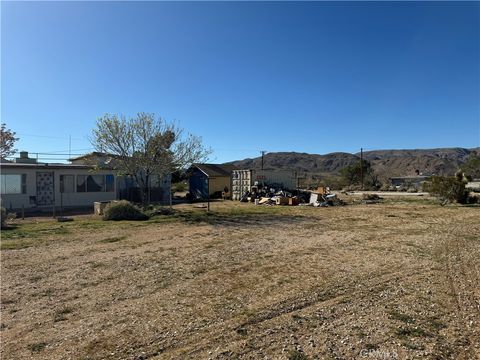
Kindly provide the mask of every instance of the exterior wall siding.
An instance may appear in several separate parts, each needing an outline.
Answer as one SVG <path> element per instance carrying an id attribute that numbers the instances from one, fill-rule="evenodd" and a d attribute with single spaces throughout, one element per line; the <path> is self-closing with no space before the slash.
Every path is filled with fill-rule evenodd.
<path id="1" fill-rule="evenodd" d="M 191 174 L 189 178 L 189 191 L 193 199 L 203 199 L 207 198 L 208 194 L 208 180 L 206 175 L 198 169 L 194 169 Z"/>
<path id="2" fill-rule="evenodd" d="M 108 201 L 116 199 L 116 188 L 111 192 L 89 192 L 79 193 L 75 192 L 71 193 L 60 193 L 60 175 L 101 175 L 112 174 L 112 171 L 104 170 L 93 172 L 87 169 L 67 169 L 29 168 L 23 168 L 19 167 L 13 168 L 6 167 L 2 169 L 2 174 L 26 174 L 26 194 L 1 194 L 2 206 L 8 209 L 21 209 L 22 205 L 26 209 L 38 208 L 39 209 L 51 207 L 53 205 L 43 206 L 38 206 L 36 201 L 37 197 L 37 172 L 53 172 L 54 176 L 53 180 L 54 184 L 54 204 L 58 207 L 62 206 L 67 207 L 93 206 L 93 202 L 98 201 Z"/>
<path id="3" fill-rule="evenodd" d="M 223 191 L 226 186 L 230 191 L 231 187 L 231 180 L 230 176 L 224 176 L 212 177 L 208 178 L 203 172 L 198 169 L 193 169 L 190 175 L 189 180 L 189 191 L 193 199 L 207 199 L 208 195 L 212 196 L 214 193 Z"/>
<path id="4" fill-rule="evenodd" d="M 224 177 L 210 177 L 209 182 L 209 194 L 212 195 L 217 192 L 222 192 L 226 186 L 230 191 L 231 186 L 230 182 L 232 178 L 226 176 Z"/>

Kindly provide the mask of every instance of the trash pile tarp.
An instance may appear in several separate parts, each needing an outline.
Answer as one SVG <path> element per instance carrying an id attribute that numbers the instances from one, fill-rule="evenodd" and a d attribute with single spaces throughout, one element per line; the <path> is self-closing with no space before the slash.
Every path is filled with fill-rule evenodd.
<path id="1" fill-rule="evenodd" d="M 343 205 L 345 204 L 342 200 L 338 198 L 336 194 L 331 193 L 329 188 L 321 187 L 313 191 L 305 191 L 301 190 L 293 191 L 285 191 L 281 189 L 267 188 L 259 189 L 255 187 L 252 187 L 252 191 L 248 191 L 244 193 L 240 200 L 243 202 L 253 202 L 257 205 L 261 205 L 274 206 L 278 205 L 285 206 L 295 206 L 299 205 L 304 206 L 309 206 L 322 207 Z"/>

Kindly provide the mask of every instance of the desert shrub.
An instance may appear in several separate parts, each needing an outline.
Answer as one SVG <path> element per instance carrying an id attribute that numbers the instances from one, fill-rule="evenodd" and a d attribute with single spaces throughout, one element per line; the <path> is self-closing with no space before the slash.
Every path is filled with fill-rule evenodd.
<path id="1" fill-rule="evenodd" d="M 468 192 L 465 188 L 466 183 L 462 177 L 458 176 L 452 177 L 433 176 L 423 184 L 423 190 L 427 192 L 431 195 L 436 197 L 444 204 L 448 202 L 457 202 L 462 204 L 467 202 Z"/>
<path id="2" fill-rule="evenodd" d="M 363 202 L 367 204 L 372 204 L 381 202 L 382 199 L 384 199 L 377 194 L 363 194 Z"/>
<path id="3" fill-rule="evenodd" d="M 308 357 L 302 352 L 298 350 L 291 350 L 288 355 L 288 359 L 291 360 L 308 360 Z"/>
<path id="4" fill-rule="evenodd" d="M 152 206 L 143 212 L 149 217 L 152 217 L 158 215 L 172 215 L 174 214 L 174 210 L 169 208 L 170 207 L 156 206 Z"/>
<path id="5" fill-rule="evenodd" d="M 389 184 L 385 183 L 384 184 L 383 183 L 379 189 L 381 191 L 391 191 L 391 186 Z"/>
<path id="6" fill-rule="evenodd" d="M 187 190 L 188 188 L 187 184 L 183 182 L 179 182 L 179 183 L 172 184 L 172 191 L 175 192 L 183 192 Z"/>
<path id="7" fill-rule="evenodd" d="M 471 193 L 467 198 L 466 203 L 469 204 L 480 204 L 480 195 L 478 194 Z"/>
<path id="8" fill-rule="evenodd" d="M 116 221 L 121 220 L 145 220 L 149 217 L 145 214 L 137 207 L 131 203 L 125 200 L 120 201 L 111 203 L 106 206 L 104 211 L 103 220 L 112 220 Z"/>
<path id="9" fill-rule="evenodd" d="M 7 212 L 5 208 L 3 207 L 1 207 L 1 227 L 2 229 L 5 228 L 5 223 L 7 219 Z"/>

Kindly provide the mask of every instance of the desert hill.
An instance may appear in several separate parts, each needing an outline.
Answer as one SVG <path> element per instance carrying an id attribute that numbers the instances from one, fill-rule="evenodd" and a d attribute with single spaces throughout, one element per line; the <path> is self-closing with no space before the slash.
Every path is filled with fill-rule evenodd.
<path id="1" fill-rule="evenodd" d="M 472 153 L 480 155 L 480 148 L 439 148 L 435 149 L 380 150 L 363 152 L 363 156 L 366 160 L 370 161 L 375 171 L 379 174 L 380 178 L 385 180 L 390 177 L 414 175 L 416 170 L 424 174 L 453 175 Z M 353 154 L 340 152 L 330 153 L 325 155 L 291 152 L 275 152 L 264 155 L 264 169 L 276 170 L 283 169 L 297 170 L 299 176 L 332 177 L 338 177 L 341 169 L 359 161 L 361 153 Z M 241 168 L 261 169 L 261 157 L 234 161 L 229 163 Z"/>

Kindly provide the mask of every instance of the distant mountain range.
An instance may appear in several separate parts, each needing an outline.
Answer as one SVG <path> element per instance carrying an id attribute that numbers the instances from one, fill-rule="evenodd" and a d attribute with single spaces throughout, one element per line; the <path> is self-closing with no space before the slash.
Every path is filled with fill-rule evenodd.
<path id="1" fill-rule="evenodd" d="M 423 174 L 449 175 L 453 175 L 472 153 L 480 156 L 480 147 L 471 149 L 461 148 L 449 148 L 402 150 L 380 150 L 363 152 L 364 159 L 370 161 L 374 169 L 381 179 L 385 180 L 390 177 L 415 175 L 416 170 Z M 359 161 L 360 153 L 354 154 L 339 152 L 322 155 L 292 152 L 272 152 L 264 155 L 264 169 L 276 170 L 283 169 L 296 170 L 301 177 L 313 176 L 318 177 L 339 177 L 341 169 Z M 229 163 L 241 168 L 250 169 L 261 169 L 261 157 L 234 161 Z"/>

